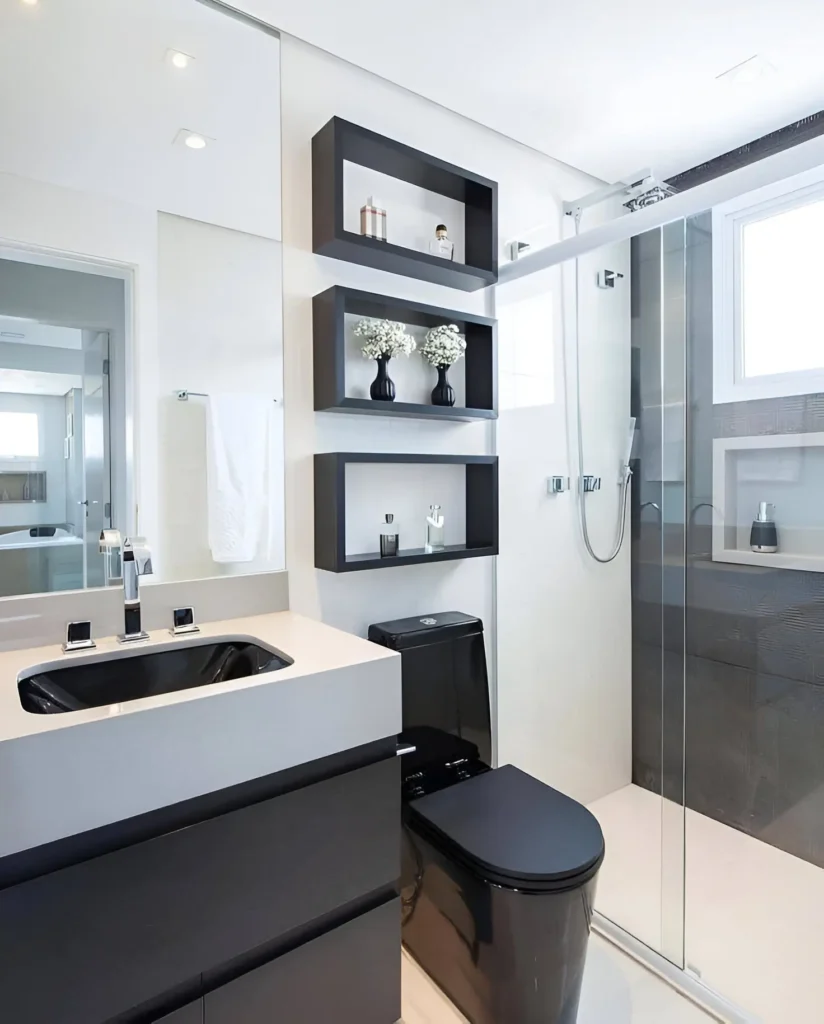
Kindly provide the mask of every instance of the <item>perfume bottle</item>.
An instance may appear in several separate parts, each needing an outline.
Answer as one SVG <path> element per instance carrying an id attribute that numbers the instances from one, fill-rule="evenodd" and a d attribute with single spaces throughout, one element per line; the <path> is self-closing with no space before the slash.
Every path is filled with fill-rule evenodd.
<path id="1" fill-rule="evenodd" d="M 429 514 L 426 521 L 426 537 L 425 552 L 430 553 L 444 549 L 444 517 L 439 505 L 434 504 L 430 506 Z"/>
<path id="2" fill-rule="evenodd" d="M 380 529 L 380 557 L 393 557 L 398 555 L 399 551 L 399 536 L 397 528 L 394 524 L 394 514 L 386 514 Z"/>
<path id="3" fill-rule="evenodd" d="M 429 244 L 429 251 L 432 255 L 450 260 L 454 259 L 454 244 L 448 237 L 447 227 L 443 224 L 439 224 L 436 228 L 435 237 Z"/>
<path id="4" fill-rule="evenodd" d="M 361 208 L 360 215 L 361 235 L 380 241 L 387 242 L 387 214 L 385 209 L 381 207 L 380 202 L 373 196 L 369 196 L 365 205 Z"/>
<path id="5" fill-rule="evenodd" d="M 778 538 L 776 524 L 771 512 L 774 507 L 771 503 L 763 501 L 759 503 L 758 515 L 752 524 L 750 539 L 751 548 L 754 552 L 765 553 L 774 553 L 778 551 Z"/>

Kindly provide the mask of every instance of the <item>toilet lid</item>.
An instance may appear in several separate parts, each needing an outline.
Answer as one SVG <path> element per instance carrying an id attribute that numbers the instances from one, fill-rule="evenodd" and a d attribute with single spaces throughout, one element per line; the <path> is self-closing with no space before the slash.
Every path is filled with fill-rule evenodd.
<path id="1" fill-rule="evenodd" d="M 464 861 L 469 861 L 491 880 L 511 887 L 566 888 L 583 884 L 597 872 L 604 855 L 604 839 L 598 821 L 584 806 L 511 765 L 506 765 L 412 801 L 409 807 L 428 833 L 442 837 Z"/>

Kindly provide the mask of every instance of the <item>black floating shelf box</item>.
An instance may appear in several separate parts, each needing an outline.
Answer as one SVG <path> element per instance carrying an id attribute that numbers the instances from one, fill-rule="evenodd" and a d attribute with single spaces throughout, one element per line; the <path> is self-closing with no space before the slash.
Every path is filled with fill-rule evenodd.
<path id="1" fill-rule="evenodd" d="M 498 459 L 494 456 L 466 456 L 454 455 L 350 453 L 335 452 L 314 455 L 315 527 L 315 568 L 338 573 L 494 555 L 498 555 Z M 397 556 L 381 558 L 378 552 L 346 555 L 346 466 L 350 463 L 390 464 L 459 465 L 466 466 L 466 544 L 449 546 L 441 551 L 429 553 L 420 548 L 403 551 Z"/>
<path id="2" fill-rule="evenodd" d="M 313 137 L 312 144 L 313 250 L 317 254 L 467 291 L 473 291 L 495 284 L 498 276 L 497 183 L 335 116 Z M 344 161 L 358 164 L 465 204 L 465 263 L 458 263 L 391 243 L 378 241 L 344 229 Z"/>
<path id="3" fill-rule="evenodd" d="M 497 418 L 496 360 L 497 320 L 339 286 L 335 286 L 313 297 L 314 399 L 315 410 L 434 419 L 445 421 L 464 421 Z M 414 403 L 375 401 L 367 398 L 346 397 L 345 314 L 363 317 L 384 318 L 427 329 L 444 324 L 455 324 L 466 338 L 465 369 L 466 407 L 445 407 Z"/>

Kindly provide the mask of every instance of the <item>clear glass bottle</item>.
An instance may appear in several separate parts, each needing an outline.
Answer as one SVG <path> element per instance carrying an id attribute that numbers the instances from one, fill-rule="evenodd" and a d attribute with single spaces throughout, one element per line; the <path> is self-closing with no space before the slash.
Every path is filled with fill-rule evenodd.
<path id="1" fill-rule="evenodd" d="M 443 550 L 445 546 L 444 541 L 444 518 L 440 505 L 434 504 L 430 506 L 429 514 L 426 521 L 426 537 L 425 552 L 430 553 Z"/>
<path id="2" fill-rule="evenodd" d="M 380 528 L 380 553 L 381 557 L 393 557 L 398 555 L 399 551 L 399 536 L 397 527 L 394 523 L 394 514 L 386 514 Z"/>
<path id="3" fill-rule="evenodd" d="M 429 242 L 429 251 L 431 255 L 450 260 L 454 260 L 454 244 L 448 237 L 447 227 L 443 224 L 440 224 L 436 227 L 435 238 Z"/>
<path id="4" fill-rule="evenodd" d="M 361 234 L 366 237 L 381 241 L 387 241 L 387 211 L 374 196 L 369 196 L 360 212 Z"/>

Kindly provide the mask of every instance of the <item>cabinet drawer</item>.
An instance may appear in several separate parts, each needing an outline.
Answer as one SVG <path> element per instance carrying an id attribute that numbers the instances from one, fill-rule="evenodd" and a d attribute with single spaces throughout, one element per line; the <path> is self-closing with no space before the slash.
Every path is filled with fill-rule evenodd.
<path id="1" fill-rule="evenodd" d="M 214 968 L 371 892 L 396 883 L 399 873 L 399 767 L 394 757 L 55 872 L 0 891 L 0 983 L 4 1018 L 34 1024 L 97 1024 L 150 1001 Z"/>
<path id="2" fill-rule="evenodd" d="M 394 1024 L 401 1016 L 401 952 L 399 900 L 395 899 L 343 925 L 206 995 L 204 1024 L 317 1024 L 323 1020 L 339 1024 Z"/>

